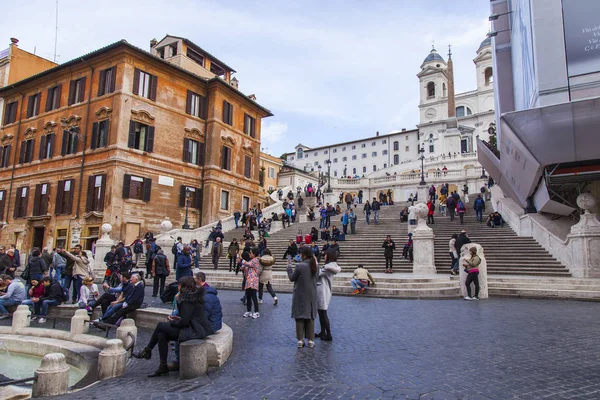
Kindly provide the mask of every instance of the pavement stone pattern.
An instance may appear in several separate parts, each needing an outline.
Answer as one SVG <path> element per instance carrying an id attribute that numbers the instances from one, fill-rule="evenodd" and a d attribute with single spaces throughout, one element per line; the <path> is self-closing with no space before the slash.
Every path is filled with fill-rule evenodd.
<path id="1" fill-rule="evenodd" d="M 69 399 L 368 399 L 470 400 L 507 399 L 600 399 L 600 342 L 597 337 L 600 327 L 600 316 L 597 303 L 552 300 L 492 299 L 477 301 L 451 300 L 411 300 L 334 296 L 329 312 L 334 340 L 330 342 L 317 342 L 314 348 L 297 349 L 294 322 L 290 317 L 291 295 L 281 293 L 277 307 L 266 292 L 259 319 L 241 318 L 245 308 L 240 301 L 241 291 L 220 291 L 225 321 L 234 330 L 234 352 L 224 367 L 210 369 L 208 375 L 200 379 L 180 381 L 175 373 L 157 378 L 145 377 L 159 365 L 156 347 L 151 361 L 131 359 L 125 377 L 100 382 L 86 389 L 56 398 Z M 151 332 L 140 329 L 137 351 L 145 345 Z M 147 294 L 151 306 L 165 306 Z"/>

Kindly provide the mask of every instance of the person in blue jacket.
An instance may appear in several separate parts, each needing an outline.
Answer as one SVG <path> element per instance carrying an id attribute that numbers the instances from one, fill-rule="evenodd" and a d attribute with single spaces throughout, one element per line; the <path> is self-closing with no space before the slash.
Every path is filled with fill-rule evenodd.
<path id="1" fill-rule="evenodd" d="M 206 276 L 204 272 L 198 272 L 193 276 L 197 284 L 205 288 L 204 301 L 205 314 L 214 332 L 219 331 L 222 327 L 222 309 L 216 288 L 209 286 L 206 282 Z"/>
<path id="2" fill-rule="evenodd" d="M 178 282 L 180 278 L 186 276 L 191 276 L 193 275 L 191 267 L 192 263 L 190 247 L 188 246 L 184 246 L 183 251 L 177 254 L 176 265 L 176 279 Z"/>

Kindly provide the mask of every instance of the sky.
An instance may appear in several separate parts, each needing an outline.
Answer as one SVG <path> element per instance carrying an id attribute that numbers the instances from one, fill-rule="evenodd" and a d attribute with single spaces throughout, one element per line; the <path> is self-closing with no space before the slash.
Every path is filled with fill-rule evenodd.
<path id="1" fill-rule="evenodd" d="M 298 143 L 313 147 L 374 136 L 377 131 L 382 134 L 403 129 L 414 129 L 418 122 L 419 84 L 416 76 L 433 43 L 443 58 L 447 58 L 448 44 L 452 45 L 456 93 L 476 89 L 475 67 L 472 61 L 479 45 L 489 30 L 489 2 L 478 0 L 320 0 L 289 1 L 273 0 L 248 1 L 162 0 L 105 0 L 101 2 L 58 0 L 57 62 L 62 63 L 122 39 L 148 51 L 151 38 L 161 39 L 167 34 L 186 37 L 236 70 L 242 93 L 256 95 L 259 103 L 273 112 L 274 116 L 262 120 L 262 150 L 277 156 L 292 151 Z M 10 37 L 18 38 L 20 48 L 50 59 L 54 57 L 55 18 L 56 0 L 22 0 L 1 5 L 4 17 L 0 26 L 0 49 L 8 47 Z"/>

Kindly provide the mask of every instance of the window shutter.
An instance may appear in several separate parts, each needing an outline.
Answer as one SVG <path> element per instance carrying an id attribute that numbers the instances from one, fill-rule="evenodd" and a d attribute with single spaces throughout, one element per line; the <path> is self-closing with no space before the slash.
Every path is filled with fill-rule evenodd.
<path id="1" fill-rule="evenodd" d="M 202 194 L 203 192 L 201 188 L 196 188 L 195 197 L 195 205 L 194 205 L 196 209 L 201 210 L 202 208 L 203 199 L 202 198 Z"/>
<path id="2" fill-rule="evenodd" d="M 256 130 L 255 132 L 256 124 L 256 120 L 257 119 L 253 118 L 251 120 L 251 132 L 250 136 L 253 138 L 257 137 L 256 136 Z"/>
<path id="3" fill-rule="evenodd" d="M 136 68 L 134 71 L 133 87 L 132 90 L 133 94 L 139 95 L 139 90 L 140 74 L 140 70 Z"/>
<path id="4" fill-rule="evenodd" d="M 231 170 L 231 154 L 232 152 L 230 148 L 227 148 L 227 160 L 226 158 L 227 166 L 227 170 Z"/>
<path id="5" fill-rule="evenodd" d="M 185 207 L 185 203 L 186 197 L 185 198 L 186 191 L 186 187 L 185 185 L 181 185 L 180 188 L 180 207 Z"/>
<path id="6" fill-rule="evenodd" d="M 82 77 L 81 80 L 81 91 L 78 98 L 75 100 L 78 102 L 83 102 L 85 97 L 86 81 L 86 77 Z"/>
<path id="7" fill-rule="evenodd" d="M 72 150 L 73 150 L 71 154 L 73 154 L 77 153 L 78 143 L 79 140 L 77 135 L 75 134 L 73 134 L 72 137 Z"/>
<path id="8" fill-rule="evenodd" d="M 98 122 L 94 122 L 92 126 L 92 133 L 91 144 L 90 148 L 92 149 L 96 149 L 97 148 L 98 138 L 99 124 Z"/>
<path id="9" fill-rule="evenodd" d="M 42 135 L 44 136 L 41 136 L 40 146 L 39 153 L 39 160 L 43 160 L 45 158 L 44 149 L 46 142 L 46 135 Z"/>
<path id="10" fill-rule="evenodd" d="M 104 95 L 105 92 L 106 70 L 101 70 L 100 72 L 99 79 L 98 92 L 98 96 L 100 96 Z"/>
<path id="11" fill-rule="evenodd" d="M 56 215 L 64 213 L 64 211 L 62 207 L 64 194 L 64 187 L 65 181 L 59 180 L 58 183 L 55 205 L 55 213 Z"/>
<path id="12" fill-rule="evenodd" d="M 50 141 L 48 158 L 52 158 L 53 156 L 55 136 L 55 134 L 53 133 L 48 136 L 48 140 Z"/>
<path id="13" fill-rule="evenodd" d="M 16 196 L 14 208 L 13 215 L 14 218 L 18 218 L 19 214 L 19 209 L 20 211 L 22 197 L 21 196 L 22 192 L 22 188 L 18 188 L 16 192 Z"/>
<path id="14" fill-rule="evenodd" d="M 151 126 L 148 127 L 148 132 L 146 142 L 145 151 L 148 152 L 153 152 L 154 139 L 155 133 L 155 127 Z"/>
<path id="15" fill-rule="evenodd" d="M 49 88 L 47 92 L 47 97 L 46 101 L 45 110 L 47 112 L 51 110 L 52 96 L 52 88 Z"/>
<path id="16" fill-rule="evenodd" d="M 23 188 L 26 190 L 26 196 L 22 198 L 21 197 L 20 207 L 20 211 L 21 215 L 26 216 L 27 216 L 28 208 L 28 199 L 30 195 L 29 185 Z"/>
<path id="17" fill-rule="evenodd" d="M 11 145 L 10 144 L 6 146 L 4 150 L 4 157 L 2 167 L 6 168 L 7 167 L 9 166 L 11 149 Z"/>
<path id="18" fill-rule="evenodd" d="M 250 127 L 248 126 L 249 122 L 249 118 L 248 114 L 244 114 L 244 121 L 243 128 L 243 132 L 249 135 L 250 135 Z"/>
<path id="19" fill-rule="evenodd" d="M 204 164 L 204 157 L 205 147 L 204 143 L 200 142 L 199 141 L 198 146 L 197 155 L 196 164 L 200 166 L 203 166 Z"/>
<path id="20" fill-rule="evenodd" d="M 25 158 L 27 141 L 26 142 L 25 140 L 21 142 L 21 145 L 19 159 L 19 164 L 23 164 L 25 162 Z"/>
<path id="21" fill-rule="evenodd" d="M 157 83 L 158 77 L 153 75 L 151 75 L 150 82 L 149 99 L 153 101 L 156 101 L 157 89 Z"/>
<path id="22" fill-rule="evenodd" d="M 36 184 L 35 191 L 33 213 L 32 215 L 35 216 L 39 215 L 40 209 L 41 186 L 43 185 L 39 184 Z"/>
<path id="23" fill-rule="evenodd" d="M 229 111 L 228 102 L 224 100 L 223 103 L 223 122 L 228 123 L 229 119 Z"/>
<path id="24" fill-rule="evenodd" d="M 110 69 L 111 73 L 110 92 L 111 93 L 115 91 L 116 79 L 116 66 L 114 66 Z"/>
<path id="25" fill-rule="evenodd" d="M 29 118 L 33 116 L 33 110 L 35 95 L 31 96 L 29 96 L 27 111 L 26 118 Z"/>
<path id="26" fill-rule="evenodd" d="M 123 193 L 122 197 L 125 199 L 128 199 L 129 197 L 130 186 L 131 180 L 131 175 L 127 174 L 124 175 L 123 189 Z"/>
<path id="27" fill-rule="evenodd" d="M 189 149 L 189 143 L 190 139 L 184 137 L 183 159 L 183 161 L 186 162 L 191 162 L 190 157 L 191 159 L 191 155 Z"/>
<path id="28" fill-rule="evenodd" d="M 88 184 L 86 200 L 86 212 L 88 212 L 92 211 L 93 199 L 94 193 L 94 189 L 95 175 L 94 177 L 93 175 L 88 177 Z"/>
<path id="29" fill-rule="evenodd" d="M 72 212 L 72 207 L 75 189 L 74 184 L 74 179 L 70 179 L 70 190 L 68 193 L 68 198 L 67 203 L 63 209 L 62 212 L 65 214 L 71 214 Z M 62 188 L 64 192 L 64 185 Z"/>
<path id="30" fill-rule="evenodd" d="M 143 189 L 144 193 L 143 194 L 143 199 L 144 201 L 149 202 L 151 197 L 151 191 L 152 179 L 146 178 L 144 178 Z"/>
<path id="31" fill-rule="evenodd" d="M 187 92 L 186 107 L 186 112 L 187 114 L 191 114 L 192 96 L 193 91 L 188 90 Z"/>
<path id="32" fill-rule="evenodd" d="M 55 108 L 60 108 L 62 84 L 59 84 L 57 87 L 56 91 L 57 101 L 57 107 Z"/>
<path id="33" fill-rule="evenodd" d="M 68 137 L 70 134 L 70 132 L 66 130 L 63 131 L 62 146 L 61 151 L 61 155 L 64 156 L 67 154 L 68 141 Z"/>
<path id="34" fill-rule="evenodd" d="M 206 119 L 207 118 L 208 108 L 208 98 L 204 96 L 200 96 L 200 113 L 199 115 L 202 119 Z"/>
<path id="35" fill-rule="evenodd" d="M 1 191 L 0 194 L 1 192 L 3 196 L 3 200 L 0 203 L 0 220 L 5 220 L 4 217 L 4 210 L 6 201 L 6 191 Z"/>
<path id="36" fill-rule="evenodd" d="M 32 161 L 33 159 L 33 153 L 35 145 L 35 139 L 30 139 L 31 145 L 30 149 L 29 146 L 26 146 L 27 151 L 26 152 L 26 160 L 24 160 L 28 163 Z"/>
<path id="37" fill-rule="evenodd" d="M 47 215 L 48 213 L 48 208 L 51 189 L 51 186 L 48 182 L 47 187 L 47 191 L 45 195 L 40 195 L 40 201 L 39 214 L 42 215 Z"/>
<path id="38" fill-rule="evenodd" d="M 245 156 L 244 177 L 250 178 L 251 176 L 251 157 L 249 156 Z"/>
<path id="39" fill-rule="evenodd" d="M 76 95 L 76 84 L 77 80 L 72 80 L 70 83 L 68 99 L 68 104 L 69 106 L 75 103 L 76 101 L 75 97 Z"/>
<path id="40" fill-rule="evenodd" d="M 136 126 L 136 122 L 134 121 L 130 121 L 130 127 L 128 141 L 128 147 L 130 148 L 134 148 L 135 146 L 135 140 Z"/>
<path id="41" fill-rule="evenodd" d="M 102 178 L 100 190 L 100 194 L 97 206 L 97 211 L 103 211 L 104 209 L 105 192 L 106 188 L 107 177 L 106 173 L 101 175 Z"/>

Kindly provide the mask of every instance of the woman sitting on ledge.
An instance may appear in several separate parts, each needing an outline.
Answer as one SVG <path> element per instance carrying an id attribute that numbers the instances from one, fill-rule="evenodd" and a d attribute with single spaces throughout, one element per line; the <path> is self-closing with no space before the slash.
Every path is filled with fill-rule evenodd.
<path id="1" fill-rule="evenodd" d="M 179 294 L 177 300 L 178 316 L 168 316 L 168 322 L 159 322 L 156 327 L 148 344 L 141 352 L 132 354 L 134 357 L 139 358 L 151 359 L 152 350 L 158 343 L 160 362 L 158 369 L 152 374 L 147 377 L 155 377 L 168 373 L 169 369 L 167 363 L 169 341 L 177 340 L 181 343 L 189 340 L 198 339 L 202 339 L 213 333 L 211 326 L 206 317 L 204 311 L 204 301 L 203 297 L 206 290 L 202 287 L 197 287 L 196 283 L 193 277 L 182 277 L 179 281 Z"/>

